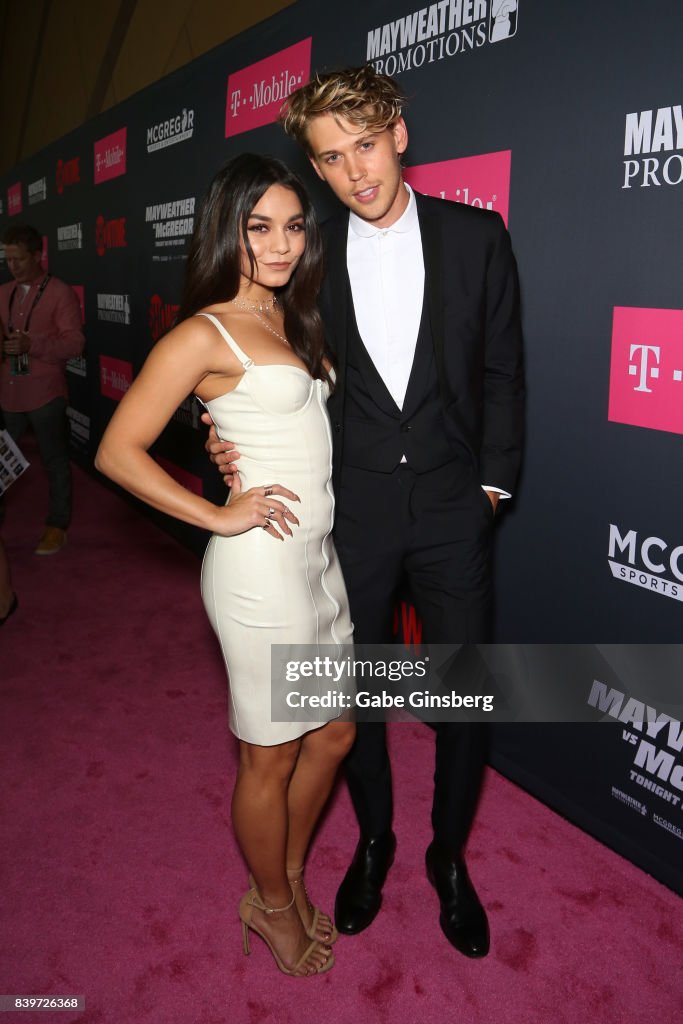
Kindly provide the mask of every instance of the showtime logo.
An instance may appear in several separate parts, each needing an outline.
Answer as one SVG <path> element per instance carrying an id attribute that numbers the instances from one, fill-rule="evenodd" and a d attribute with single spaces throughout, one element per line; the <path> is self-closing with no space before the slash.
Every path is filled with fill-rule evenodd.
<path id="1" fill-rule="evenodd" d="M 683 106 L 679 105 L 626 114 L 625 126 L 624 155 L 624 178 L 622 189 L 632 188 L 634 184 L 642 188 L 666 185 L 679 185 L 683 180 Z M 659 155 L 642 156 L 655 153 Z"/>
<path id="2" fill-rule="evenodd" d="M 377 72 L 391 76 L 511 38 L 516 34 L 518 17 L 518 0 L 442 0 L 367 32 L 366 60 L 373 64 Z"/>
<path id="3" fill-rule="evenodd" d="M 683 434 L 683 310 L 615 307 L 613 317 L 612 347 L 608 420 L 615 422 L 674 433 Z"/>
<path id="4" fill-rule="evenodd" d="M 132 363 L 107 356 L 100 355 L 100 389 L 103 396 L 119 401 L 132 385 Z"/>
<path id="5" fill-rule="evenodd" d="M 200 478 L 188 471 L 183 469 L 172 462 L 162 457 L 155 456 L 155 460 L 161 468 L 165 470 L 170 476 L 188 490 L 197 495 L 203 496 L 203 483 Z"/>
<path id="6" fill-rule="evenodd" d="M 310 37 L 230 75 L 228 79 L 225 124 L 225 136 L 229 137 L 276 121 L 281 107 L 291 92 L 307 81 L 310 75 L 312 38 Z"/>
<path id="7" fill-rule="evenodd" d="M 178 304 L 165 303 L 157 293 L 151 297 L 149 309 L 149 325 L 152 338 L 156 341 L 168 330 L 173 326 L 179 308 Z"/>
<path id="8" fill-rule="evenodd" d="M 80 157 L 75 157 L 68 161 L 58 160 L 56 168 L 56 190 L 59 195 L 63 194 L 65 188 L 80 183 Z"/>
<path id="9" fill-rule="evenodd" d="M 94 184 L 97 185 L 126 173 L 126 152 L 127 128 L 125 127 L 94 142 Z"/>
<path id="10" fill-rule="evenodd" d="M 183 108 L 181 113 L 147 128 L 146 139 L 148 154 L 191 139 L 193 135 L 195 114 L 194 110 Z"/>
<path id="11" fill-rule="evenodd" d="M 126 234 L 126 218 L 122 217 L 110 220 L 106 220 L 103 215 L 99 215 L 96 220 L 95 231 L 96 251 L 99 256 L 103 256 L 108 249 L 115 248 L 122 248 L 127 247 Z"/>
<path id="12" fill-rule="evenodd" d="M 7 193 L 8 209 L 9 216 L 13 216 L 21 213 L 23 208 L 22 197 L 22 187 L 20 182 L 18 182 L 13 185 L 8 187 Z"/>
<path id="13" fill-rule="evenodd" d="M 639 542 L 636 530 L 628 530 L 622 535 L 620 528 L 615 524 L 610 524 L 608 552 L 608 562 L 614 578 L 668 597 L 683 602 L 683 544 L 672 548 L 665 540 L 655 536 L 646 537 Z"/>
<path id="14" fill-rule="evenodd" d="M 498 211 L 507 225 L 509 208 L 511 165 L 511 150 L 415 166 L 406 170 L 405 179 L 416 191 L 472 206 Z"/>
<path id="15" fill-rule="evenodd" d="M 28 197 L 28 205 L 34 205 L 43 201 L 47 198 L 47 180 L 45 176 L 33 182 L 29 183 L 27 191 Z"/>

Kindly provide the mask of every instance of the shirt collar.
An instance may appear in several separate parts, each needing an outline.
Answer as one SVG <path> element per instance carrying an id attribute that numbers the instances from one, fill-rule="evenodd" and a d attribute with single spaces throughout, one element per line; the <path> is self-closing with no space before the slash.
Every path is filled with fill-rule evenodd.
<path id="1" fill-rule="evenodd" d="M 387 228 L 380 228 L 369 222 L 364 220 L 354 213 L 350 212 L 349 223 L 350 231 L 362 238 L 370 238 L 382 234 L 392 233 L 407 234 L 418 226 L 417 206 L 414 193 L 410 186 L 404 182 L 403 184 L 409 195 L 408 205 L 396 222 Z"/>

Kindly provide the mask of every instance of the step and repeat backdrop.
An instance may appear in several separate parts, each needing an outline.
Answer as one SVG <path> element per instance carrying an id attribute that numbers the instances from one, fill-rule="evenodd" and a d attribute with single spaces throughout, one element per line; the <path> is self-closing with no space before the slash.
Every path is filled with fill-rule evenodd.
<path id="1" fill-rule="evenodd" d="M 322 217 L 334 211 L 334 201 L 275 122 L 281 101 L 315 69 L 367 62 L 397 78 L 410 100 L 405 113 L 411 140 L 405 160 L 407 179 L 420 191 L 500 212 L 510 228 L 521 274 L 529 396 L 526 458 L 518 492 L 497 525 L 497 640 L 507 644 L 539 645 L 543 658 L 511 659 L 512 670 L 576 677 L 577 724 L 504 724 L 494 728 L 492 763 L 674 888 L 683 891 L 683 727 L 653 699 L 658 678 L 682 676 L 683 542 L 681 462 L 683 426 L 683 98 L 677 42 L 683 31 L 681 0 L 548 3 L 544 0 L 443 0 L 420 7 L 414 0 L 352 0 L 337 11 L 308 0 L 300 2 L 93 120 L 5 175 L 0 189 L 0 226 L 29 221 L 44 235 L 45 265 L 75 288 L 81 302 L 87 342 L 85 355 L 68 366 L 74 459 L 89 468 L 103 428 L 155 342 L 174 319 L 198 203 L 209 179 L 227 157 L 248 150 L 279 155 L 304 175 Z M 155 458 L 185 486 L 216 501 L 225 499 L 222 483 L 205 458 L 198 406 L 188 397 L 155 447 Z M 397 608 L 397 633 L 417 640 L 420 624 L 406 601 Z M 199 551 L 206 541 L 198 531 L 162 524 Z M 586 703 L 594 710 L 595 724 L 584 720 Z"/>

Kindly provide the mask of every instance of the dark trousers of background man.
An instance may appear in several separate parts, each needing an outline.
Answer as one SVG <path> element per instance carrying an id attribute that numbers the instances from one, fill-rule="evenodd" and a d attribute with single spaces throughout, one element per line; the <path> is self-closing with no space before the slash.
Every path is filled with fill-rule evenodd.
<path id="1" fill-rule="evenodd" d="M 404 465 L 389 474 L 344 466 L 337 500 L 335 542 L 347 586 L 356 644 L 386 643 L 391 640 L 391 624 L 396 593 L 406 573 L 427 643 L 474 644 L 489 640 L 491 598 L 490 549 L 494 515 L 490 500 L 481 488 L 473 470 L 458 461 L 418 475 Z M 486 753 L 486 727 L 482 724 L 445 722 L 434 725 L 436 736 L 435 781 L 432 820 L 436 840 L 457 855 L 464 847 L 476 807 Z M 356 743 L 346 762 L 347 781 L 363 837 L 375 837 L 391 829 L 392 818 L 392 787 L 384 723 L 358 723 Z"/>
<path id="2" fill-rule="evenodd" d="M 17 445 L 30 425 L 35 435 L 41 458 L 47 471 L 49 487 L 49 499 L 46 525 L 66 530 L 69 525 L 71 514 L 71 473 L 69 457 L 69 432 L 65 398 L 57 397 L 45 405 L 27 412 L 3 412 L 6 428 Z"/>

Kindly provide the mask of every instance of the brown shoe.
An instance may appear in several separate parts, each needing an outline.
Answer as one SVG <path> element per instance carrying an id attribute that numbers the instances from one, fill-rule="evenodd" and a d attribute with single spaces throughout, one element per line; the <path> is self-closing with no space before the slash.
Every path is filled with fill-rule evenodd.
<path id="1" fill-rule="evenodd" d="M 39 555 L 50 555 L 58 552 L 66 543 L 66 533 L 63 529 L 51 526 L 47 526 L 37 547 L 34 552 Z"/>

